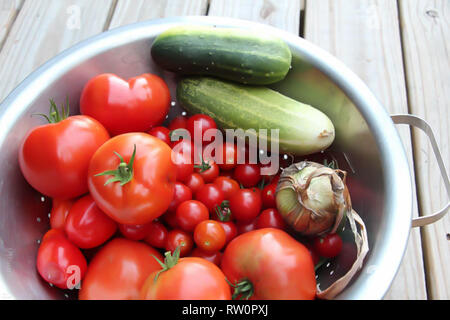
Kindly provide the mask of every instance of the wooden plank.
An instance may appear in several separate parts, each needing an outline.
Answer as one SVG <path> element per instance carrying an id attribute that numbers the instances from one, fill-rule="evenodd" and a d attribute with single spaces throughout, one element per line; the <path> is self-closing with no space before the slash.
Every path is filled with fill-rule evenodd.
<path id="1" fill-rule="evenodd" d="M 271 25 L 290 32 L 297 34 L 299 33 L 300 21 L 300 12 L 303 2 L 299 0 L 280 0 L 276 1 L 264 0 L 211 0 L 208 15 L 211 16 L 222 16 L 250 20 Z"/>
<path id="2" fill-rule="evenodd" d="M 410 111 L 426 120 L 433 128 L 446 168 L 450 170 L 450 106 L 450 1 L 442 1 L 404 0 L 399 2 L 405 63 L 406 70 Z M 448 215 L 441 220 L 430 226 L 424 227 L 423 230 L 428 289 L 431 299 L 450 299 L 450 242 L 448 236 L 450 232 L 450 217 Z M 416 170 L 418 181 L 418 190 L 420 205 L 420 214 L 425 215 L 436 211 L 449 201 L 440 176 L 439 170 L 430 145 L 425 135 L 418 130 L 414 134 L 414 143 Z"/>
<path id="3" fill-rule="evenodd" d="M 206 13 L 208 1 L 206 0 L 189 1 L 181 0 L 161 0 L 157 1 L 151 0 L 119 0 L 117 3 L 116 9 L 109 27 L 111 29 L 120 26 L 145 20 L 152 19 L 175 16 L 196 15 L 203 15 Z"/>
<path id="4" fill-rule="evenodd" d="M 8 33 L 22 5 L 23 1 L 21 0 L 0 0 L 0 49 L 1 49 Z"/>
<path id="5" fill-rule="evenodd" d="M 37 67 L 63 50 L 84 39 L 103 31 L 104 25 L 113 0 L 99 0 L 95 1 L 83 0 L 77 1 L 75 5 L 72 0 L 62 0 L 56 1 L 45 0 L 41 1 L 25 1 L 8 36 L 0 53 L 0 82 L 0 101 L 4 98 L 15 86 Z"/>
<path id="6" fill-rule="evenodd" d="M 365 82 L 391 114 L 398 113 L 408 113 L 407 99 L 404 76 L 402 57 L 402 51 L 396 2 L 389 0 L 338 0 L 323 0 L 319 1 L 306 1 L 304 37 L 330 52 L 343 62 L 358 75 Z M 427 299 L 420 235 L 419 230 L 413 230 L 409 242 L 401 267 L 385 299 Z M 412 168 L 412 151 L 409 128 L 403 127 L 398 127 L 400 134 L 409 158 L 410 166 Z M 417 215 L 417 203 L 414 202 L 414 214 Z"/>

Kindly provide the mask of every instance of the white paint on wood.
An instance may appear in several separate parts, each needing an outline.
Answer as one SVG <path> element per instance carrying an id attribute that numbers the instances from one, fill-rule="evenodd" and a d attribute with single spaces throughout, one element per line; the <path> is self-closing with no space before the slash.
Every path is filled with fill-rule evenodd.
<path id="1" fill-rule="evenodd" d="M 22 0 L 0 0 L 0 49 L 13 23 L 22 4 Z"/>

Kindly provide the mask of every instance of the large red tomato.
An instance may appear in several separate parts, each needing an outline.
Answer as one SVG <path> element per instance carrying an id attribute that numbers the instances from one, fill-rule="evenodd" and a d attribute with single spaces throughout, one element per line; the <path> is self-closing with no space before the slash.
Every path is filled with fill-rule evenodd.
<path id="1" fill-rule="evenodd" d="M 168 209 L 173 197 L 176 171 L 171 159 L 171 149 L 167 144 L 157 138 L 145 133 L 127 133 L 112 138 L 99 148 L 92 158 L 89 168 L 88 177 L 89 189 L 98 206 L 115 221 L 122 224 L 145 224 L 160 216 Z"/>
<path id="2" fill-rule="evenodd" d="M 19 150 L 19 162 L 22 173 L 29 184 L 38 191 L 47 196 L 64 200 L 79 196 L 88 192 L 87 176 L 89 161 L 96 150 L 109 139 L 109 135 L 105 128 L 96 120 L 90 117 L 82 115 L 66 117 L 68 111 L 64 110 L 61 115 L 53 101 L 48 119 L 50 123 L 36 127 L 27 134 Z"/>
<path id="3" fill-rule="evenodd" d="M 151 274 L 145 282 L 141 291 L 141 298 L 147 300 L 230 300 L 231 297 L 230 288 L 223 273 L 214 263 L 210 262 L 205 259 L 196 257 L 189 257 L 178 259 L 175 251 L 174 256 L 168 259 L 170 253 L 166 253 L 166 257 L 165 262 L 166 270 L 162 269 Z"/>
<path id="4" fill-rule="evenodd" d="M 123 133 L 141 131 L 147 131 L 153 126 L 161 124 L 165 119 L 170 107 L 170 92 L 165 82 L 158 76 L 151 74 L 145 74 L 132 78 L 127 81 L 113 74 L 101 74 L 88 81 L 82 92 L 80 102 L 80 110 L 82 114 L 91 116 L 101 122 L 113 136 Z"/>
<path id="5" fill-rule="evenodd" d="M 139 293 L 142 286 L 150 274 L 162 268 L 153 256 L 162 259 L 162 255 L 155 249 L 144 243 L 121 238 L 115 238 L 109 242 L 94 256 L 89 265 L 88 270 L 82 283 L 79 295 L 79 300 L 132 300 L 139 299 Z"/>
<path id="6" fill-rule="evenodd" d="M 232 240 L 226 248 L 221 261 L 221 268 L 229 281 L 234 285 L 234 298 L 254 299 L 258 300 L 273 299 L 282 300 L 315 299 L 316 287 L 314 265 L 308 249 L 285 232 L 281 230 L 272 228 L 266 228 L 245 233 Z"/>

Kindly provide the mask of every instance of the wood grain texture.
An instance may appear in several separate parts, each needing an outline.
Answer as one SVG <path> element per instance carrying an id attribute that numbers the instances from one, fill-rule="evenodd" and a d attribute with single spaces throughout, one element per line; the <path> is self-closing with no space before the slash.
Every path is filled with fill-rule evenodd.
<path id="1" fill-rule="evenodd" d="M 303 2 L 299 0 L 215 0 L 211 0 L 208 15 L 211 16 L 222 16 L 250 20 L 271 25 L 278 28 L 297 34 L 299 33 L 300 19 L 300 12 Z"/>
<path id="2" fill-rule="evenodd" d="M 450 120 L 450 1 L 399 0 L 399 4 L 402 30 L 402 34 L 410 111 L 426 120 L 433 128 L 446 168 L 450 170 L 450 132 L 449 128 Z M 428 289 L 431 299 L 450 299 L 450 242 L 447 236 L 450 232 L 450 217 L 448 215 L 441 220 L 429 226 L 423 228 L 424 244 L 424 254 L 427 271 Z M 420 215 L 427 215 L 438 210 L 449 201 L 445 188 L 442 182 L 438 167 L 428 140 L 424 134 L 417 130 L 414 134 L 415 164 L 418 181 L 418 191 L 420 203 Z"/>
<path id="3" fill-rule="evenodd" d="M 112 0 L 99 0 L 95 1 L 83 0 L 77 1 L 75 5 L 71 0 L 45 0 L 41 1 L 25 1 L 8 36 L 0 53 L 0 82 L 0 100 L 2 100 L 18 83 L 39 66 L 63 50 L 84 39 L 103 31 L 104 26 Z"/>
<path id="4" fill-rule="evenodd" d="M 2 47 L 4 42 L 21 7 L 23 2 L 22 0 L 0 0 L 0 50 Z"/>
<path id="5" fill-rule="evenodd" d="M 119 26 L 150 19 L 176 16 L 199 15 L 204 15 L 206 12 L 208 1 L 206 0 L 196 0 L 192 1 L 180 0 L 160 0 L 156 1 L 152 0 L 119 0 L 109 27 L 111 29 Z"/>
<path id="6" fill-rule="evenodd" d="M 389 0 L 321 0 L 306 2 L 304 37 L 330 52 L 342 61 L 362 79 L 391 114 L 398 113 L 408 113 L 407 99 L 403 67 L 401 42 L 396 2 Z M 427 299 L 426 291 L 420 234 L 417 230 L 413 230 L 401 267 L 385 299 Z M 412 169 L 412 150 L 409 128 L 405 127 L 398 127 Z M 417 215 L 417 202 L 414 200 L 414 214 Z"/>

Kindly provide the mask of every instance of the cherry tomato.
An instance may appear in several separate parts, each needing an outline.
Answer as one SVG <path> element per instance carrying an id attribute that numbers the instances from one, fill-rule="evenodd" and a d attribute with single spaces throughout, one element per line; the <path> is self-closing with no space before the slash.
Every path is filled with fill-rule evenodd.
<path id="1" fill-rule="evenodd" d="M 255 230 L 257 229 L 256 225 L 257 221 L 257 219 L 253 219 L 255 220 L 247 221 L 239 221 L 236 223 L 237 233 L 238 235 Z"/>
<path id="2" fill-rule="evenodd" d="M 168 211 L 161 217 L 166 224 L 168 226 L 173 229 L 178 229 L 179 227 L 177 223 L 176 216 L 176 211 L 170 212 Z"/>
<path id="3" fill-rule="evenodd" d="M 338 234 L 334 233 L 332 234 L 328 234 L 323 237 L 319 237 L 315 238 L 314 243 L 314 249 L 317 254 L 322 257 L 328 258 L 332 258 L 337 256 L 341 251 L 343 242 L 341 238 Z"/>
<path id="4" fill-rule="evenodd" d="M 71 207 L 75 201 L 74 199 L 67 200 L 53 199 L 52 202 L 52 208 L 50 214 L 50 225 L 52 229 L 57 229 L 64 230 L 65 221 Z"/>
<path id="5" fill-rule="evenodd" d="M 226 235 L 225 231 L 222 226 L 218 221 L 212 220 L 204 220 L 198 224 L 195 228 L 194 233 L 194 240 L 197 246 L 203 250 L 203 251 L 212 252 L 221 250 L 224 246 L 226 242 Z"/>
<path id="6" fill-rule="evenodd" d="M 186 257 L 178 260 L 172 258 L 169 263 L 168 259 L 165 260 L 166 270 L 152 273 L 145 282 L 141 291 L 141 299 L 146 300 L 230 300 L 231 297 L 230 288 L 221 270 L 214 264 L 204 259 L 196 257 Z"/>
<path id="7" fill-rule="evenodd" d="M 214 161 L 210 160 L 206 161 L 202 160 L 202 164 L 200 165 L 195 165 L 194 167 L 195 172 L 201 175 L 205 183 L 212 183 L 219 175 L 219 167 Z"/>
<path id="8" fill-rule="evenodd" d="M 171 131 L 173 131 L 177 129 L 187 129 L 187 117 L 181 115 L 176 117 L 169 123 L 168 128 Z"/>
<path id="9" fill-rule="evenodd" d="M 77 197 L 88 192 L 88 185 L 87 181 L 89 161 L 98 148 L 110 138 L 106 129 L 96 120 L 90 117 L 80 115 L 64 118 L 66 111 L 61 115 L 52 101 L 51 115 L 48 119 L 51 123 L 39 126 L 28 132 L 19 149 L 19 163 L 22 173 L 29 184 L 36 190 L 49 197 L 64 200 Z"/>
<path id="10" fill-rule="evenodd" d="M 165 248 L 166 246 L 168 234 L 168 230 L 167 229 L 162 223 L 153 221 L 149 224 L 149 228 L 148 233 L 145 239 L 143 240 L 153 247 L 158 248 Z"/>
<path id="11" fill-rule="evenodd" d="M 210 252 L 205 251 L 198 247 L 195 247 L 190 256 L 195 257 L 203 258 L 204 259 L 215 264 L 215 265 L 220 266 L 221 259 L 222 255 L 222 251 Z"/>
<path id="12" fill-rule="evenodd" d="M 162 255 L 155 249 L 144 243 L 121 238 L 115 238 L 108 242 L 92 259 L 85 277 L 83 281 L 79 295 L 79 300 L 134 300 L 139 299 L 140 290 L 148 276 L 153 272 L 162 269 L 154 257 L 162 260 Z"/>
<path id="13" fill-rule="evenodd" d="M 192 142 L 186 140 L 182 140 L 174 143 L 173 148 L 172 157 L 172 161 L 175 166 L 176 174 L 176 180 L 184 183 L 187 179 L 194 171 L 193 153 L 195 148 Z"/>
<path id="14" fill-rule="evenodd" d="M 171 146 L 172 144 L 170 137 L 170 131 L 168 128 L 161 126 L 156 126 L 158 127 L 153 127 L 148 133 L 151 135 L 156 137 L 165 142 L 167 145 Z"/>
<path id="15" fill-rule="evenodd" d="M 36 262 L 38 272 L 44 280 L 62 289 L 71 289 L 79 285 L 85 275 L 87 267 L 87 263 L 85 258 L 79 249 L 66 238 L 63 231 L 54 229 L 50 229 L 44 236 L 39 247 Z"/>
<path id="16" fill-rule="evenodd" d="M 237 147 L 234 143 L 224 142 L 223 145 L 222 150 L 222 154 L 220 155 L 215 155 L 220 159 L 217 162 L 221 170 L 229 170 L 233 169 L 236 165 L 238 160 L 238 152 Z"/>
<path id="17" fill-rule="evenodd" d="M 261 179 L 260 170 L 259 166 L 256 164 L 238 164 L 234 170 L 234 179 L 238 181 L 240 183 L 246 188 L 256 186 L 257 184 L 260 180 Z"/>
<path id="18" fill-rule="evenodd" d="M 241 221 L 250 221 L 256 218 L 259 214 L 261 210 L 262 204 L 260 193 L 256 188 L 252 189 L 241 189 L 234 193 L 231 197 L 229 201 L 229 206 L 232 213 L 235 219 Z"/>
<path id="19" fill-rule="evenodd" d="M 210 183 L 211 184 L 206 184 L 200 189 L 199 189 L 195 195 L 195 199 L 203 203 L 208 209 L 211 214 L 215 214 L 216 207 L 220 207 L 222 203 L 225 199 L 224 195 L 217 185 Z"/>
<path id="20" fill-rule="evenodd" d="M 191 190 L 194 195 L 205 183 L 202 176 L 200 174 L 196 173 L 192 173 L 185 181 L 187 187 L 188 186 Z"/>
<path id="21" fill-rule="evenodd" d="M 224 177 L 235 180 L 233 178 L 233 171 L 231 170 L 228 171 L 221 171 L 220 176 L 222 177 Z"/>
<path id="22" fill-rule="evenodd" d="M 240 187 L 237 181 L 233 179 L 224 176 L 220 176 L 215 179 L 213 183 L 219 187 L 222 191 L 226 200 L 229 200 L 232 195 L 237 191 L 241 188 Z"/>
<path id="23" fill-rule="evenodd" d="M 222 257 L 221 268 L 228 280 L 234 287 L 235 298 L 262 300 L 270 299 L 293 300 L 301 300 L 314 299 L 316 295 L 316 286 L 314 266 L 310 253 L 306 247 L 282 230 L 271 228 L 266 228 L 248 232 L 238 236 L 229 243 Z"/>
<path id="24" fill-rule="evenodd" d="M 277 185 L 272 183 L 264 187 L 261 194 L 263 206 L 265 208 L 276 208 L 276 189 Z"/>
<path id="25" fill-rule="evenodd" d="M 176 212 L 177 209 L 180 204 L 185 201 L 193 199 L 192 198 L 192 193 L 191 189 L 182 183 L 176 181 L 174 185 L 175 189 L 174 194 L 172 201 L 169 206 L 168 211 L 172 212 Z"/>
<path id="26" fill-rule="evenodd" d="M 68 239 L 74 244 L 80 248 L 87 249 L 99 246 L 108 240 L 117 231 L 117 223 L 100 210 L 94 200 L 90 195 L 86 195 L 75 202 L 72 206 L 66 219 L 65 228 L 64 229 Z"/>
<path id="27" fill-rule="evenodd" d="M 168 209 L 174 193 L 175 167 L 171 161 L 171 149 L 159 139 L 145 133 L 129 133 L 113 137 L 100 147 L 91 159 L 88 178 L 90 192 L 100 209 L 117 222 L 123 224 L 145 224 L 160 216 Z"/>
<path id="28" fill-rule="evenodd" d="M 236 237 L 238 233 L 237 228 L 234 222 L 230 221 L 218 221 L 220 225 L 221 225 L 225 232 L 226 238 L 225 245 L 227 245 L 230 241 Z"/>
<path id="29" fill-rule="evenodd" d="M 191 232 L 195 230 L 196 225 L 200 223 L 201 221 L 209 219 L 209 213 L 207 208 L 204 204 L 199 201 L 195 200 L 188 200 L 181 203 L 178 207 L 176 211 L 176 220 L 179 227 L 185 231 Z"/>
<path id="30" fill-rule="evenodd" d="M 170 91 L 163 79 L 154 74 L 145 74 L 132 78 L 127 81 L 113 74 L 101 74 L 89 80 L 83 89 L 80 100 L 80 108 L 81 114 L 88 115 L 96 119 L 105 126 L 108 131 L 113 135 L 131 132 L 141 132 L 148 131 L 152 126 L 161 124 L 165 119 L 170 107 Z"/>
<path id="31" fill-rule="evenodd" d="M 142 240 L 147 237 L 152 227 L 152 222 L 145 224 L 135 225 L 119 224 L 119 229 L 122 235 L 128 239 L 136 241 L 138 241 Z"/>
<path id="32" fill-rule="evenodd" d="M 203 141 L 204 135 L 205 132 L 210 129 L 217 129 L 217 126 L 215 122 L 210 116 L 202 114 L 196 114 L 188 118 L 186 125 L 186 129 L 190 132 L 191 138 L 192 139 L 194 139 L 194 134 L 196 133 L 200 135 L 199 137 L 199 141 Z"/>
<path id="33" fill-rule="evenodd" d="M 189 255 L 193 247 L 194 243 L 192 236 L 188 233 L 181 230 L 176 229 L 169 231 L 167 238 L 166 247 L 165 249 L 173 253 L 177 247 L 180 247 L 180 256 L 183 257 Z"/>
<path id="34" fill-rule="evenodd" d="M 261 213 L 257 218 L 257 220 L 256 225 L 257 229 L 268 228 L 274 228 L 283 229 L 287 226 L 283 218 L 275 208 L 270 208 L 261 212 Z"/>

